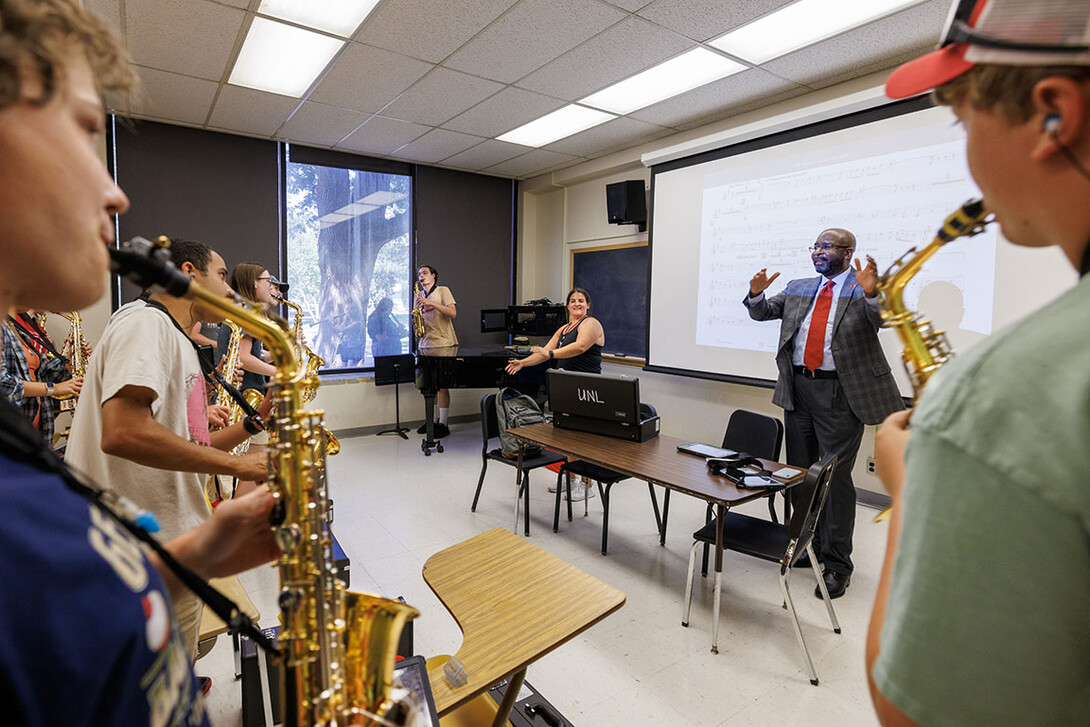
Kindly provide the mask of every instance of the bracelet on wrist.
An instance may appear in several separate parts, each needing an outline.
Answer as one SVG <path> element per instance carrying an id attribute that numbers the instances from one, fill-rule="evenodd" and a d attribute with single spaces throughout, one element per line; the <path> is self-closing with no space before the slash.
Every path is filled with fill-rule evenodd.
<path id="1" fill-rule="evenodd" d="M 548 353 L 548 357 L 550 360 L 554 358 L 554 350 L 549 350 Z"/>

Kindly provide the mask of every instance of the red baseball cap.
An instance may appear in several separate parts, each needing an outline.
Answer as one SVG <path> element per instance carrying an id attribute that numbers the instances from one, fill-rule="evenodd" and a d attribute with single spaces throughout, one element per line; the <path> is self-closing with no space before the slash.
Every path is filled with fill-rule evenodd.
<path id="1" fill-rule="evenodd" d="M 886 94 L 892 98 L 903 98 L 919 94 L 953 80 L 979 63 L 1002 65 L 1090 65 L 1090 4 L 1084 0 L 958 0 L 952 5 L 938 50 L 898 67 L 886 81 Z"/>

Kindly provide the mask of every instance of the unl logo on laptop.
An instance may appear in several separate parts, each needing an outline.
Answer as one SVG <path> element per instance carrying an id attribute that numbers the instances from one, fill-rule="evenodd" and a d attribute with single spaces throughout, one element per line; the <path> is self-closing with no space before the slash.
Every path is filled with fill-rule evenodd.
<path id="1" fill-rule="evenodd" d="M 600 398 L 598 390 L 578 388 L 577 390 L 578 400 L 581 402 L 589 402 L 599 404 L 605 404 L 604 400 Z"/>

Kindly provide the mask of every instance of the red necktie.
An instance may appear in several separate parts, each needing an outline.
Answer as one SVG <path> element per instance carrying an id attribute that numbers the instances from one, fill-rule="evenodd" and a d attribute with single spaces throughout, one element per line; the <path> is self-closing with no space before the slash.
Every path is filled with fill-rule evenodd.
<path id="1" fill-rule="evenodd" d="M 805 367 L 811 370 L 816 370 L 821 366 L 823 359 L 825 337 L 827 324 L 832 302 L 833 281 L 829 280 L 818 296 L 812 315 L 803 359 Z"/>

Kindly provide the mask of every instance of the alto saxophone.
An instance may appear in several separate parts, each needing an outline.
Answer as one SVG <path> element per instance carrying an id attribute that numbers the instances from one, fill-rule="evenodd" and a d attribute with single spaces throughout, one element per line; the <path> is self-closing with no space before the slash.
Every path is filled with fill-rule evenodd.
<path id="1" fill-rule="evenodd" d="M 281 296 L 273 294 L 274 300 L 291 308 L 295 312 L 291 332 L 291 336 L 296 354 L 300 361 L 306 359 L 306 388 L 303 395 L 304 404 L 313 401 L 319 385 L 318 372 L 327 362 L 312 350 L 304 341 L 302 329 L 303 313 L 299 305 Z"/>
<path id="2" fill-rule="evenodd" d="M 248 334 L 261 341 L 274 356 L 277 371 L 269 383 L 275 401 L 269 429 L 269 484 L 276 501 L 272 528 L 281 554 L 276 563 L 280 579 L 281 715 L 285 726 L 354 725 L 382 726 L 411 724 L 418 707 L 409 691 L 392 687 L 394 660 L 398 638 L 404 623 L 420 614 L 405 603 L 372 595 L 346 592 L 333 564 L 332 539 L 326 517 L 328 497 L 324 484 L 324 461 L 316 462 L 324 450 L 318 443 L 323 411 L 303 411 L 302 398 L 308 380 L 289 333 L 236 297 L 234 301 L 208 292 L 172 266 L 164 248 L 170 241 L 162 237 L 154 244 L 137 237 L 111 252 L 113 269 L 145 288 L 155 286 L 174 296 L 199 300 L 203 306 L 229 317 Z"/>
<path id="3" fill-rule="evenodd" d="M 411 313 L 413 329 L 414 335 L 418 342 L 425 336 L 425 327 L 423 318 L 423 314 L 420 304 L 414 303 Z M 423 292 L 419 283 L 414 284 L 414 294 L 417 296 Z"/>
<path id="4" fill-rule="evenodd" d="M 902 359 L 913 388 L 913 400 L 917 400 L 930 377 L 954 355 L 943 330 L 934 330 L 929 320 L 908 309 L 903 302 L 903 291 L 909 280 L 917 274 L 922 265 L 944 245 L 959 237 L 979 235 L 994 218 L 990 216 L 981 199 L 971 199 L 947 217 L 931 242 L 919 252 L 913 247 L 892 264 L 878 280 L 879 305 L 884 327 L 896 329 L 903 345 Z M 886 508 L 875 518 L 875 522 L 887 519 L 891 508 Z"/>
<path id="5" fill-rule="evenodd" d="M 293 310 L 295 314 L 291 331 L 291 338 L 298 361 L 306 360 L 305 373 L 305 385 L 302 396 L 303 403 L 310 403 L 315 397 L 320 384 L 318 372 L 326 363 L 324 359 L 314 352 L 304 341 L 302 330 L 303 313 L 300 306 L 279 295 L 273 294 L 274 300 L 284 304 Z M 334 434 L 323 426 L 320 430 L 321 440 L 324 447 L 326 456 L 334 456 L 340 452 L 340 443 Z"/>
<path id="6" fill-rule="evenodd" d="M 80 378 L 85 377 L 87 368 L 87 358 L 84 354 L 85 339 L 82 329 L 82 319 L 78 310 L 70 313 L 61 312 L 57 313 L 71 323 L 69 333 L 62 347 L 61 353 L 68 361 L 73 377 Z M 76 398 L 71 394 L 66 396 L 56 397 L 59 401 L 58 410 L 62 412 L 75 410 Z"/>

